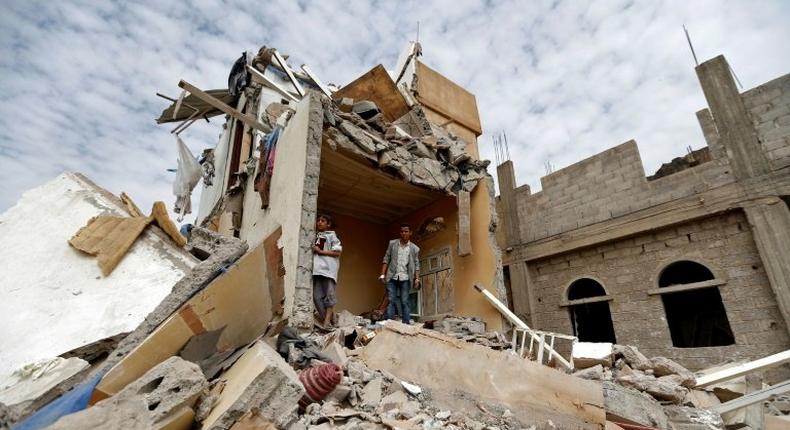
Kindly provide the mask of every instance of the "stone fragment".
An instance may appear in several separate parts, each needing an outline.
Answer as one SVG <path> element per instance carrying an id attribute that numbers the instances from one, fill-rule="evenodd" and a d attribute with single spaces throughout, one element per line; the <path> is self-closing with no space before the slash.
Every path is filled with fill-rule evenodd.
<path id="1" fill-rule="evenodd" d="M 681 379 L 681 385 L 685 387 L 692 387 L 696 384 L 696 380 L 694 374 L 679 364 L 665 357 L 655 357 L 650 360 L 654 375 L 659 377 L 667 375 L 678 375 Z"/>
<path id="2" fill-rule="evenodd" d="M 646 392 L 657 399 L 670 401 L 674 403 L 681 403 L 689 390 L 666 380 L 660 380 L 650 375 L 632 374 L 634 375 L 626 375 L 618 376 L 616 380 L 620 384 Z"/>
<path id="3" fill-rule="evenodd" d="M 711 392 L 703 390 L 691 389 L 682 403 L 687 404 L 691 404 L 696 408 L 700 408 L 709 409 L 721 404 L 721 401 Z"/>
<path id="4" fill-rule="evenodd" d="M 338 125 L 338 129 L 344 134 L 349 137 L 349 139 L 364 151 L 370 154 L 376 154 L 376 146 L 373 140 L 363 132 L 363 130 L 355 126 L 349 122 L 344 121 L 344 122 Z"/>
<path id="5" fill-rule="evenodd" d="M 627 345 L 614 345 L 613 350 L 616 357 L 622 357 L 629 366 L 635 369 L 644 370 L 652 369 L 652 362 L 645 356 L 635 347 Z"/>
<path id="6" fill-rule="evenodd" d="M 325 401 L 339 403 L 341 403 L 347 399 L 352 390 L 351 386 L 343 384 L 338 384 L 335 388 L 330 394 L 325 397 Z"/>
<path id="7" fill-rule="evenodd" d="M 352 98 L 344 97 L 343 97 L 338 104 L 339 108 L 341 111 L 346 113 L 351 112 L 354 104 L 354 100 Z"/>
<path id="8" fill-rule="evenodd" d="M 371 370 L 366 367 L 363 363 L 357 360 L 350 360 L 347 365 L 347 373 L 349 378 L 353 381 L 357 383 L 366 383 L 372 380 L 375 375 Z"/>
<path id="9" fill-rule="evenodd" d="M 117 404 L 101 402 L 94 406 L 75 413 L 64 416 L 45 429 L 50 430 L 70 430 L 74 429 L 91 430 L 114 430 L 118 429 L 139 430 L 150 430 L 154 427 L 146 402 L 141 396 Z"/>
<path id="10" fill-rule="evenodd" d="M 225 372 L 219 377 L 228 382 L 218 403 L 203 423 L 202 429 L 228 429 L 250 409 L 258 408 L 257 415 L 264 419 L 272 422 L 279 428 L 285 428 L 297 420 L 298 403 L 305 391 L 294 370 L 274 349 L 264 342 L 257 341 Z"/>
<path id="11" fill-rule="evenodd" d="M 607 367 L 611 367 L 613 355 L 613 346 L 611 343 L 599 342 L 578 342 L 573 345 L 572 354 L 573 362 L 575 369 L 584 369 L 598 365 Z"/>
<path id="12" fill-rule="evenodd" d="M 698 409 L 682 406 L 676 406 L 672 405 L 664 408 L 667 417 L 672 429 L 683 430 L 723 430 L 725 425 L 721 415 L 711 410 Z"/>
<path id="13" fill-rule="evenodd" d="M 341 328 L 344 327 L 353 327 L 357 325 L 357 317 L 353 314 L 346 310 L 343 310 L 337 314 L 337 326 Z"/>
<path id="14" fill-rule="evenodd" d="M 645 394 L 630 388 L 624 387 L 608 381 L 604 381 L 603 386 L 604 402 L 608 420 L 622 422 L 665 429 L 668 427 L 668 419 L 661 406 L 656 400 Z"/>
<path id="15" fill-rule="evenodd" d="M 420 106 L 415 105 L 410 111 L 393 122 L 392 125 L 400 127 L 407 133 L 412 136 L 416 137 L 431 136 L 433 133 L 431 124 L 427 119 L 423 110 Z"/>
<path id="16" fill-rule="evenodd" d="M 377 377 L 365 385 L 362 394 L 362 408 L 368 410 L 375 410 L 379 405 L 382 398 L 382 386 L 383 378 Z"/>
<path id="17" fill-rule="evenodd" d="M 362 149 L 344 134 L 330 128 L 329 133 L 330 138 L 328 142 L 330 146 L 353 157 L 360 159 L 365 159 L 374 162 L 378 162 L 378 157 L 373 154 L 375 153 L 370 153 Z"/>
<path id="18" fill-rule="evenodd" d="M 379 406 L 380 410 L 385 412 L 394 409 L 402 410 L 404 406 L 409 400 L 406 394 L 402 391 L 395 391 L 382 399 Z"/>
<path id="19" fill-rule="evenodd" d="M 440 420 L 445 421 L 450 418 L 451 414 L 451 412 L 449 411 L 439 411 L 435 416 L 436 418 Z"/>
<path id="20" fill-rule="evenodd" d="M 598 364 L 598 365 L 577 371 L 573 375 L 580 378 L 590 380 L 600 380 L 604 379 L 603 365 Z"/>
<path id="21" fill-rule="evenodd" d="M 179 420 L 185 415 L 191 423 L 195 414 L 191 409 L 208 383 L 198 365 L 174 356 L 154 367 L 115 395 L 98 403 L 92 407 L 60 419 L 50 428 L 138 428 L 164 427 L 168 423 Z M 130 424 L 117 427 L 111 427 L 121 422 L 116 415 L 122 415 Z M 145 417 L 140 413 L 141 407 Z"/>
<path id="22" fill-rule="evenodd" d="M 405 146 L 408 151 L 413 154 L 419 157 L 425 158 L 436 159 L 435 153 L 428 148 L 425 144 L 418 140 L 413 140 Z"/>
<path id="23" fill-rule="evenodd" d="M 477 318 L 472 318 L 448 316 L 434 323 L 434 329 L 446 334 L 455 333 L 484 334 L 486 329 L 485 323 Z"/>
<path id="24" fill-rule="evenodd" d="M 332 361 L 334 363 L 342 367 L 345 367 L 348 361 L 348 358 L 344 351 L 344 347 L 335 341 L 331 341 L 327 346 L 323 348 L 322 352 L 328 356 Z"/>

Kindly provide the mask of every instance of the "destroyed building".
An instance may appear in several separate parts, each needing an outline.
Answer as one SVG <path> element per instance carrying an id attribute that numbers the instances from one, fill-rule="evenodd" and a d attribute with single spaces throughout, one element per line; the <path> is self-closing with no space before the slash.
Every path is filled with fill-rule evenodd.
<path id="1" fill-rule="evenodd" d="M 327 86 L 306 66 L 296 73 L 276 50 L 263 47 L 256 55 L 246 53 L 232 66 L 227 89 L 204 91 L 182 80 L 183 91 L 161 115 L 158 122 L 179 122 L 175 134 L 200 120 L 226 114 L 219 144 L 195 159 L 180 139 L 175 211 L 180 218 L 191 212 L 191 190 L 201 179 L 204 186 L 194 224 L 178 230 L 159 201 L 147 217 L 124 192 L 118 198 L 79 174 L 67 173 L 25 194 L 18 204 L 0 216 L 0 230 L 5 238 L 0 261 L 16 282 L 2 286 L 3 336 L 15 344 L 0 351 L 0 429 L 319 429 L 447 429 L 454 430 L 645 429 L 722 430 L 726 428 L 778 429 L 790 423 L 789 381 L 764 386 L 760 374 L 790 363 L 784 326 L 745 330 L 747 318 L 726 320 L 736 340 L 754 337 L 751 344 L 683 348 L 654 347 L 657 337 L 639 333 L 652 327 L 641 319 L 623 334 L 622 300 L 633 299 L 640 307 L 659 295 L 716 290 L 731 317 L 733 296 L 755 309 L 770 307 L 754 323 L 781 318 L 782 302 L 765 293 L 786 270 L 788 229 L 776 223 L 788 209 L 776 196 L 786 196 L 788 153 L 781 144 L 763 161 L 738 142 L 771 136 L 787 128 L 788 77 L 738 95 L 722 58 L 698 68 L 712 110 L 702 112 L 709 148 L 674 161 L 647 181 L 632 142 L 581 164 L 614 171 L 630 190 L 655 193 L 659 184 L 674 200 L 617 215 L 631 221 L 591 232 L 614 237 L 600 247 L 590 232 L 533 242 L 521 243 L 526 231 L 513 216 L 531 220 L 529 188 L 514 189 L 513 163 L 499 165 L 501 196 L 494 200 L 492 183 L 475 145 L 481 130 L 474 96 L 419 62 L 420 46 L 410 43 L 392 72 L 378 66 L 341 89 Z M 415 325 L 380 319 L 383 290 L 376 277 L 386 242 L 403 222 L 413 224 L 422 253 L 422 290 L 413 293 Z M 314 326 L 310 281 L 316 213 L 331 212 L 344 243 L 336 327 Z M 662 261 L 656 287 L 644 293 L 611 286 L 605 269 L 625 270 L 637 280 L 646 265 Z M 679 283 L 678 273 L 702 276 L 684 263 L 665 283 L 661 275 L 674 265 L 674 247 L 686 245 L 683 259 L 707 267 L 712 278 Z M 736 98 L 767 124 L 755 136 L 744 132 L 745 109 L 725 103 Z M 747 357 L 759 360 L 727 363 L 694 373 L 655 351 L 694 365 Z M 560 171 L 537 197 L 568 189 L 573 174 Z M 583 255 L 572 246 L 592 248 L 606 264 L 572 262 L 566 255 Z M 630 249 L 655 242 L 662 243 L 649 264 Z M 559 303 L 546 299 L 553 284 L 572 278 Z M 589 276 L 601 289 L 564 269 L 597 270 Z M 707 318 L 704 334 L 724 326 L 721 319 Z M 700 339 L 682 325 L 678 339 Z M 746 226 L 755 217 L 776 230 Z M 504 274 L 497 239 L 507 247 Z M 688 190 L 672 180 L 698 180 Z M 497 228 L 496 204 L 507 229 Z M 31 242 L 27 232 L 42 228 L 43 233 Z M 726 246 L 730 260 L 714 258 Z M 546 219 L 561 220 L 557 212 L 543 214 Z M 655 303 L 637 312 L 657 312 Z M 17 270 L 32 262 L 39 270 Z M 637 243 L 637 238 L 649 234 L 651 241 Z M 675 236 L 657 236 L 670 228 Z"/>
<path id="2" fill-rule="evenodd" d="M 727 359 L 752 359 L 790 347 L 790 158 L 790 74 L 741 93 L 737 89 L 726 60 L 720 56 L 697 66 L 696 71 L 709 107 L 696 113 L 707 145 L 662 167 L 655 176 L 646 177 L 635 141 L 629 141 L 540 178 L 542 190 L 533 193 L 528 185 L 516 186 L 513 161 L 506 161 L 497 167 L 500 195 L 497 201 L 503 228 L 499 237 L 505 273 L 514 311 L 534 328 L 577 335 L 580 341 L 609 342 L 634 345 L 648 355 L 669 357 L 691 369 L 700 369 Z"/>
<path id="3" fill-rule="evenodd" d="M 501 317 L 472 286 L 480 285 L 504 297 L 499 253 L 493 234 L 496 225 L 492 180 L 485 170 L 489 162 L 478 160 L 477 138 L 482 132 L 475 96 L 421 62 L 421 46 L 410 42 L 391 73 L 380 65 L 333 93 L 304 65 L 304 73 L 292 71 L 280 54 L 270 48 L 242 56 L 237 89 L 204 92 L 187 83 L 180 83 L 191 95 L 174 101 L 159 119 L 160 123 L 222 113 L 228 113 L 218 145 L 204 155 L 212 175 L 205 178 L 195 224 L 247 242 L 253 248 L 263 243 L 276 242 L 282 251 L 285 311 L 300 328 L 312 326 L 312 244 L 316 213 L 327 212 L 334 218 L 344 249 L 340 262 L 338 308 L 361 314 L 378 308 L 384 296 L 384 288 L 376 281 L 388 240 L 396 237 L 400 224 L 409 223 L 415 232 L 413 239 L 420 247 L 422 290 L 412 290 L 412 316 L 427 319 L 446 314 L 479 316 L 493 328 L 501 327 Z"/>

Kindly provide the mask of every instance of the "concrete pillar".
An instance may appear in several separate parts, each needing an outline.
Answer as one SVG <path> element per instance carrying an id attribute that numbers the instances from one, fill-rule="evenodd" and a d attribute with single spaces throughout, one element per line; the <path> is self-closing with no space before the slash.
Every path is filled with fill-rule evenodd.
<path id="1" fill-rule="evenodd" d="M 518 215 L 516 193 L 515 194 L 516 182 L 513 163 L 509 160 L 497 166 L 497 172 L 502 212 L 502 223 L 505 230 L 505 245 L 509 248 L 521 244 L 520 220 Z M 533 294 L 529 279 L 528 267 L 524 261 L 516 261 L 509 265 L 511 288 L 514 313 L 520 316 L 527 316 L 525 322 L 534 328 L 534 302 L 531 298 Z"/>
<path id="2" fill-rule="evenodd" d="M 516 182 L 513 163 L 509 160 L 497 166 L 497 173 L 502 211 L 502 223 L 504 224 L 506 240 L 505 242 L 508 247 L 516 245 L 521 242 L 520 227 L 517 208 L 516 194 L 515 193 Z"/>
<path id="3" fill-rule="evenodd" d="M 761 200 L 744 208 L 748 220 L 751 226 L 756 244 L 764 267 L 777 300 L 777 304 L 784 318 L 789 332 L 790 332 L 790 209 L 779 197 L 769 197 Z"/>
<path id="4" fill-rule="evenodd" d="M 744 179 L 763 175 L 770 171 L 769 163 L 761 149 L 756 131 L 748 115 L 742 99 L 736 87 L 728 64 L 723 56 L 718 56 L 697 66 L 696 71 L 716 126 L 721 144 L 725 147 L 734 175 L 738 179 Z"/>

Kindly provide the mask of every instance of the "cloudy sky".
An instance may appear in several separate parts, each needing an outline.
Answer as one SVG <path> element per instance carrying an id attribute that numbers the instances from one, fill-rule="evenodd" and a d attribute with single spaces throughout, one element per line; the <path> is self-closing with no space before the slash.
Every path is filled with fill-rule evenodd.
<path id="1" fill-rule="evenodd" d="M 184 3 L 156 1 L 3 1 L 0 29 L 0 211 L 12 206 L 25 190 L 48 181 L 64 171 L 80 171 L 114 193 L 127 192 L 147 211 L 155 199 L 172 204 L 171 185 L 174 175 L 165 170 L 176 166 L 176 145 L 169 126 L 157 126 L 154 121 L 166 104 L 155 92 L 177 96 L 180 77 L 204 88 L 224 88 L 230 67 L 242 51 L 268 44 L 291 56 L 293 65 L 308 64 L 326 82 L 345 84 L 380 62 L 391 69 L 403 45 L 416 37 L 419 20 L 423 61 L 476 94 L 485 134 L 480 139 L 482 157 L 494 159 L 490 134 L 506 130 L 519 182 L 537 189 L 547 161 L 557 169 L 633 138 L 638 142 L 647 174 L 651 174 L 664 162 L 704 143 L 693 113 L 706 105 L 693 71 L 693 61 L 682 31 L 683 23 L 689 28 L 700 61 L 724 53 L 746 90 L 790 71 L 790 1 L 599 1 L 520 1 L 244 2 L 201 0 Z M 193 125 L 182 137 L 195 153 L 216 144 L 221 120 Z"/>

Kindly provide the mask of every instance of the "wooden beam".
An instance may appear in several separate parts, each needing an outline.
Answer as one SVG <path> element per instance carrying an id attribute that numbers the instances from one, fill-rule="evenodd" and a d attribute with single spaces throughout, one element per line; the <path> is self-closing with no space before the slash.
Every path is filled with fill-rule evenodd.
<path id="1" fill-rule="evenodd" d="M 284 59 L 277 50 L 273 50 L 273 56 L 277 62 L 286 73 L 289 79 L 292 83 L 298 94 L 302 97 L 306 94 L 304 90 L 299 83 L 291 70 Z"/>
<path id="2" fill-rule="evenodd" d="M 686 291 L 690 291 L 695 290 L 720 286 L 726 284 L 726 281 L 722 279 L 714 279 L 706 281 L 676 285 L 648 290 L 647 295 L 655 295 L 668 294 Z"/>
<path id="3" fill-rule="evenodd" d="M 322 81 L 318 78 L 306 64 L 302 64 L 301 68 L 306 75 L 314 82 L 326 96 L 331 98 L 331 92 L 329 88 L 324 85 Z"/>
<path id="4" fill-rule="evenodd" d="M 783 364 L 790 361 L 790 349 L 782 352 L 775 354 L 756 360 L 738 365 L 709 374 L 701 376 L 696 379 L 696 387 L 703 387 L 711 385 L 741 376 L 745 374 L 762 370 Z"/>
<path id="5" fill-rule="evenodd" d="M 298 102 L 300 100 L 294 96 L 278 84 L 273 81 L 262 73 L 256 69 L 250 66 L 247 66 L 248 71 L 251 72 L 253 79 L 259 82 L 276 91 L 283 96 L 294 102 Z"/>
<path id="6" fill-rule="evenodd" d="M 250 115 L 245 114 L 235 109 L 187 82 L 182 79 L 177 85 L 191 94 L 232 117 L 241 121 L 245 124 L 263 133 L 268 133 L 272 130 L 267 126 L 258 122 L 255 118 Z"/>
<path id="7" fill-rule="evenodd" d="M 773 396 L 785 393 L 790 391 L 790 379 L 773 386 L 754 392 L 746 394 L 740 397 L 712 408 L 717 412 L 721 414 L 737 410 L 768 399 Z"/>

